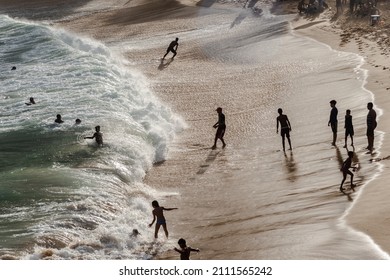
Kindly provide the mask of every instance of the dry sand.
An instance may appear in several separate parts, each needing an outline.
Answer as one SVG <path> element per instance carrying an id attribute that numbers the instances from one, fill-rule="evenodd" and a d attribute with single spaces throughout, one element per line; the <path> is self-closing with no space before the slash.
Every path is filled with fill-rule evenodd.
<path id="1" fill-rule="evenodd" d="M 227 169 L 220 171 L 214 167 L 226 160 L 223 156 L 217 157 L 208 149 L 212 144 L 214 133 L 212 126 L 216 120 L 215 108 L 219 106 L 223 107 L 229 119 L 226 139 L 229 149 L 241 146 L 243 137 L 247 145 L 251 145 L 252 136 L 259 127 L 248 127 L 246 123 L 255 123 L 259 120 L 253 110 L 256 106 L 256 90 L 252 75 L 245 75 L 232 68 L 227 71 L 222 63 L 208 58 L 194 41 L 180 46 L 180 63 L 159 64 L 155 61 L 141 63 L 151 57 L 162 57 L 161 48 L 149 49 L 147 54 L 141 50 L 131 59 L 137 63 L 144 73 L 154 81 L 153 86 L 159 97 L 183 117 L 191 128 L 184 131 L 174 143 L 173 148 L 167 161 L 154 167 L 144 180 L 147 184 L 174 192 L 180 187 L 181 197 L 173 196 L 169 199 L 169 206 L 176 206 L 180 208 L 192 207 L 198 209 L 197 214 L 190 217 L 184 216 L 179 210 L 175 215 L 175 221 L 171 228 L 171 232 L 180 232 L 185 236 L 190 236 L 188 244 L 197 246 L 208 238 L 207 229 L 209 213 L 214 212 L 224 202 L 215 202 L 205 195 L 202 207 L 197 207 L 200 202 L 191 199 L 202 194 L 212 193 L 209 197 L 223 196 L 221 178 L 229 175 L 224 173 Z M 138 0 L 113 2 L 95 0 L 82 2 L 87 4 L 96 3 L 106 7 L 106 10 L 85 14 L 81 17 L 58 21 L 57 25 L 65 27 L 76 32 L 88 35 L 108 43 L 132 36 L 142 37 L 143 32 L 157 35 L 167 28 L 172 35 L 192 28 L 200 22 L 187 20 L 185 26 L 178 20 L 182 18 L 190 18 L 197 15 L 200 5 L 218 7 L 217 1 L 203 1 L 187 0 L 183 1 L 163 0 L 144 1 Z M 297 32 L 323 42 L 336 49 L 358 53 L 367 58 L 366 66 L 369 71 L 369 82 L 366 87 L 375 94 L 375 105 L 383 110 L 377 130 L 387 133 L 389 128 L 387 115 L 390 107 L 388 99 L 389 90 L 388 77 L 390 67 L 388 57 L 389 52 L 363 39 L 354 40 L 341 44 L 341 29 L 334 26 L 332 12 L 315 19 L 300 19 L 292 23 Z M 363 189 L 347 216 L 348 223 L 355 228 L 369 234 L 385 251 L 390 252 L 390 243 L 387 238 L 387 231 L 390 221 L 390 212 L 386 197 L 390 194 L 387 189 L 389 161 L 381 160 L 383 172 Z M 43 5 L 64 4 L 64 1 L 7 1 L 1 0 L 2 6 L 17 12 L 14 8 L 28 3 L 27 8 L 32 10 Z M 218 242 L 209 241 L 208 246 L 209 253 L 191 257 L 209 259 L 218 254 Z M 389 138 L 385 137 L 376 159 L 384 158 L 390 154 Z M 229 256 L 218 255 L 219 258 L 244 258 L 239 251 L 246 248 L 237 248 L 237 253 Z M 233 246 L 239 240 L 227 236 L 225 244 Z M 209 77 L 211 72 L 225 74 L 217 79 Z M 198 80 L 201 85 L 194 90 L 194 79 Z M 234 84 L 247 84 L 245 91 Z M 169 253 L 162 258 L 177 258 L 177 256 Z M 131 8 L 141 3 L 147 3 L 136 9 Z M 156 12 L 164 5 L 164 13 Z M 379 148 L 378 136 L 375 147 Z M 33 11 L 28 18 L 34 18 Z M 240 90 L 240 95 L 235 93 Z M 250 258 L 254 256 L 244 256 Z"/>

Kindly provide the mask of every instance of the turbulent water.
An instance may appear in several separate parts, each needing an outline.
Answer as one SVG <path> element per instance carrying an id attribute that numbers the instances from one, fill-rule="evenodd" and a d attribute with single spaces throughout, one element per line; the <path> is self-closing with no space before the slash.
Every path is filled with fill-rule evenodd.
<path id="1" fill-rule="evenodd" d="M 136 253 L 138 247 L 142 245 L 142 237 L 131 237 L 132 229 L 141 230 L 147 226 L 145 215 L 150 220 L 150 194 L 158 196 L 155 191 L 141 183 L 145 173 L 156 162 L 163 161 L 167 155 L 169 143 L 184 125 L 180 118 L 153 96 L 144 77 L 137 71 L 124 66 L 122 58 L 100 43 L 40 24 L 19 21 L 0 15 L 0 78 L 1 82 L 0 109 L 0 255 L 31 258 L 42 257 L 43 248 L 55 248 L 55 258 L 147 258 L 149 253 L 153 254 L 153 246 L 141 253 Z M 98 148 L 94 140 L 84 139 L 85 136 L 92 136 L 98 124 L 102 128 L 104 147 Z M 64 121 L 61 125 L 53 122 L 59 113 Z M 30 96 L 35 99 L 36 104 L 28 106 Z M 75 125 L 76 118 L 81 119 L 81 124 Z M 73 248 L 63 248 L 71 243 Z"/>

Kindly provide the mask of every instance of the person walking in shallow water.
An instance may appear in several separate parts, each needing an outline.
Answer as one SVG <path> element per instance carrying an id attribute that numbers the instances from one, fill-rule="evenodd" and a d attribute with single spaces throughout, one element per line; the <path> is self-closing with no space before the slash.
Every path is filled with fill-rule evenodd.
<path id="1" fill-rule="evenodd" d="M 337 137 L 337 133 L 338 119 L 337 121 L 338 110 L 335 105 L 336 105 L 337 102 L 335 100 L 331 100 L 330 103 L 331 108 L 330 117 L 328 124 L 328 126 L 331 126 L 332 131 L 333 135 L 333 139 L 332 144 L 334 147 L 336 144 Z"/>
<path id="2" fill-rule="evenodd" d="M 344 148 L 347 148 L 347 139 L 349 135 L 351 139 L 351 146 L 354 146 L 353 143 L 354 127 L 353 129 L 352 119 L 351 110 L 347 109 L 349 110 L 346 110 L 345 121 L 345 143 Z"/>
<path id="3" fill-rule="evenodd" d="M 214 141 L 214 146 L 213 144 L 212 149 L 216 149 L 217 140 L 220 139 L 223 144 L 223 148 L 225 148 L 226 144 L 223 137 L 224 137 L 225 131 L 226 129 L 225 116 L 222 112 L 222 108 L 220 107 L 219 106 L 216 110 L 218 114 L 218 119 L 217 123 L 216 123 L 212 126 L 217 129 Z"/>
<path id="4" fill-rule="evenodd" d="M 368 142 L 367 150 L 372 151 L 374 148 L 374 131 L 377 126 L 376 116 L 376 112 L 373 108 L 373 104 L 374 103 L 370 102 L 367 104 L 367 108 L 369 111 L 367 115 L 367 121 L 366 119 L 367 126 L 367 130 L 366 134 Z"/>
<path id="5" fill-rule="evenodd" d="M 172 58 L 172 59 L 176 56 L 177 52 L 178 44 L 179 46 L 178 42 L 179 38 L 176 38 L 175 40 L 171 42 L 167 49 L 167 51 L 165 55 L 164 55 L 162 59 L 166 59 L 164 58 L 169 54 L 167 53 L 172 52 L 174 54 Z"/>
<path id="6" fill-rule="evenodd" d="M 169 211 L 179 209 L 177 208 L 167 208 L 159 206 L 158 200 L 157 202 L 156 200 L 152 202 L 153 209 L 154 208 L 152 212 L 153 216 L 153 220 L 149 225 L 150 228 L 156 220 L 155 231 L 155 238 L 158 238 L 158 233 L 161 225 L 162 226 L 163 226 L 164 231 L 167 238 L 168 238 L 168 232 L 167 227 L 166 220 L 163 213 L 165 211 Z"/>
<path id="7" fill-rule="evenodd" d="M 290 137 L 291 125 L 287 115 L 283 114 L 283 111 L 280 107 L 278 110 L 279 115 L 276 120 L 277 124 L 277 128 L 276 133 L 278 133 L 279 128 L 279 124 L 280 122 L 282 141 L 283 151 L 285 151 L 285 138 L 287 138 L 289 145 L 289 149 L 292 150 L 291 142 Z"/>
<path id="8" fill-rule="evenodd" d="M 94 139 L 95 137 L 95 140 L 98 145 L 98 146 L 102 146 L 103 144 L 103 137 L 101 132 L 100 131 L 100 126 L 96 126 L 95 129 L 96 132 L 92 135 L 94 136 L 88 137 L 84 137 L 84 139 Z"/>
<path id="9" fill-rule="evenodd" d="M 348 151 L 348 158 L 344 161 L 342 166 L 340 170 L 341 171 L 343 172 L 343 178 L 340 186 L 340 190 L 343 194 L 345 190 L 343 187 L 343 185 L 346 179 L 347 175 L 350 175 L 351 179 L 351 188 L 354 192 L 355 191 L 354 188 L 357 185 L 353 184 L 353 179 L 354 175 L 349 169 L 351 168 L 353 156 L 354 156 L 354 152 L 352 151 Z M 354 167 L 353 169 L 355 169 Z"/>

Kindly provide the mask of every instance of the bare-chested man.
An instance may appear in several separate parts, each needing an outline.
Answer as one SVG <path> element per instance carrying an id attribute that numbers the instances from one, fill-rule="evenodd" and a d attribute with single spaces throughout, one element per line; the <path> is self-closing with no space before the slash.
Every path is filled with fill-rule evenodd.
<path id="1" fill-rule="evenodd" d="M 175 40 L 171 42 L 167 49 L 166 53 L 163 57 L 164 60 L 166 56 L 167 56 L 169 52 L 172 52 L 174 55 L 173 54 L 172 59 L 176 56 L 177 52 L 178 44 L 179 46 L 178 42 L 179 38 L 176 38 Z"/>
<path id="2" fill-rule="evenodd" d="M 100 126 L 96 126 L 95 128 L 96 132 L 92 135 L 94 136 L 88 137 L 84 137 L 84 139 L 94 139 L 95 137 L 95 140 L 98 145 L 99 146 L 103 146 L 103 137 L 101 132 L 100 131 Z"/>
<path id="3" fill-rule="evenodd" d="M 282 141 L 283 147 L 283 151 L 285 151 L 285 137 L 287 138 L 289 145 L 290 150 L 292 150 L 291 142 L 290 137 L 291 125 L 289 120 L 287 116 L 283 114 L 283 111 L 280 107 L 278 110 L 279 115 L 276 120 L 277 122 L 277 129 L 276 133 L 278 133 L 279 128 L 279 124 L 280 122 Z"/>

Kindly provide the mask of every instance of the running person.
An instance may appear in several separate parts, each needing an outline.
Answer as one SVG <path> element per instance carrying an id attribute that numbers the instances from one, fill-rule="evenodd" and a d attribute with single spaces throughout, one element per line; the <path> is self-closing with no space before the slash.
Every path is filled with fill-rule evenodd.
<path id="1" fill-rule="evenodd" d="M 178 44 L 179 46 L 178 42 L 179 38 L 176 38 L 174 42 L 173 40 L 168 47 L 167 50 L 166 54 L 163 57 L 164 60 L 166 56 L 167 56 L 169 52 L 172 52 L 174 54 L 172 58 L 172 59 L 176 56 L 177 52 Z"/>

